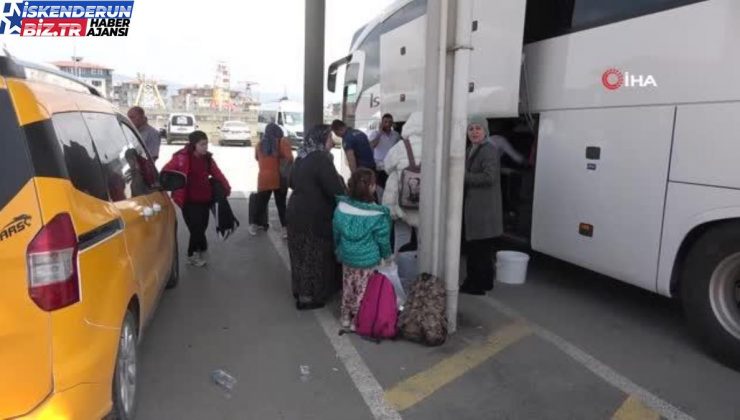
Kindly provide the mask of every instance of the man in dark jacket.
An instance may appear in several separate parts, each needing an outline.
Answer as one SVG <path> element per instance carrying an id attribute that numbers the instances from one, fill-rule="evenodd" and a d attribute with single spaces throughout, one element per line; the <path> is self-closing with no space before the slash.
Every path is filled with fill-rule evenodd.
<path id="1" fill-rule="evenodd" d="M 331 129 L 334 134 L 342 138 L 343 148 L 345 152 L 350 170 L 354 172 L 357 168 L 362 167 L 375 171 L 376 165 L 373 150 L 366 134 L 359 130 L 347 127 L 343 121 L 339 120 L 334 120 L 331 125 Z"/>

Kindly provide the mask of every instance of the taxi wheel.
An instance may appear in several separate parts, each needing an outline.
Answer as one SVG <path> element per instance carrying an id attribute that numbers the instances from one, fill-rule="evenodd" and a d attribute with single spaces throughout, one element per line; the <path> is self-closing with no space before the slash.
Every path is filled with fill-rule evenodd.
<path id="1" fill-rule="evenodd" d="M 119 420 L 126 420 L 133 419 L 135 415 L 136 403 L 137 379 L 137 347 L 138 337 L 136 319 L 131 310 L 127 310 L 121 330 L 119 340 L 118 351 L 114 373 L 113 392 L 113 417 Z"/>
<path id="2" fill-rule="evenodd" d="M 174 253 L 171 267 L 168 280 L 166 286 L 167 289 L 172 289 L 178 286 L 179 280 L 179 251 L 177 237 L 175 234 L 174 245 Z"/>

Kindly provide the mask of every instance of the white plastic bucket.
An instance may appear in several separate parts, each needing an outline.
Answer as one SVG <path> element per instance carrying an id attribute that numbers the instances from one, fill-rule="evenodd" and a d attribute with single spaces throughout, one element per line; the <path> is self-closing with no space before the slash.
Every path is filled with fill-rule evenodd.
<path id="1" fill-rule="evenodd" d="M 511 251 L 499 251 L 496 255 L 496 280 L 505 284 L 524 284 L 526 279 L 528 262 L 530 258 L 527 254 L 521 252 Z"/>

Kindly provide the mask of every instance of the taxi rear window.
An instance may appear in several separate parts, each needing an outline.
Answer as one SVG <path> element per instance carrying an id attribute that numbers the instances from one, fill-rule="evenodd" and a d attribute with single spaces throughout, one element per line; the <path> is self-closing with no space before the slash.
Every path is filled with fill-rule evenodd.
<path id="1" fill-rule="evenodd" d="M 24 134 L 18 124 L 18 120 L 7 90 L 0 89 L 0 158 L 2 162 L 0 166 L 0 209 L 4 208 L 20 190 L 33 176 L 33 169 L 28 152 Z"/>

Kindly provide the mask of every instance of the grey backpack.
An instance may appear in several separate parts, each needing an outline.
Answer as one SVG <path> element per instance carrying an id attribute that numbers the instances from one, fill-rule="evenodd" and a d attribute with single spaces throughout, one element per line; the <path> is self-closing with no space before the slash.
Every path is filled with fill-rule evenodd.
<path id="1" fill-rule="evenodd" d="M 419 209 L 421 185 L 421 165 L 416 164 L 411 146 L 409 140 L 404 138 L 403 141 L 406 149 L 409 165 L 401 171 L 399 190 L 399 206 L 404 209 L 408 209 L 415 210 Z"/>
<path id="2" fill-rule="evenodd" d="M 446 291 L 443 283 L 439 278 L 423 272 L 412 286 L 403 310 L 398 319 L 398 330 L 404 338 L 431 346 L 437 346 L 442 344 L 446 341 L 447 333 L 446 304 Z"/>

